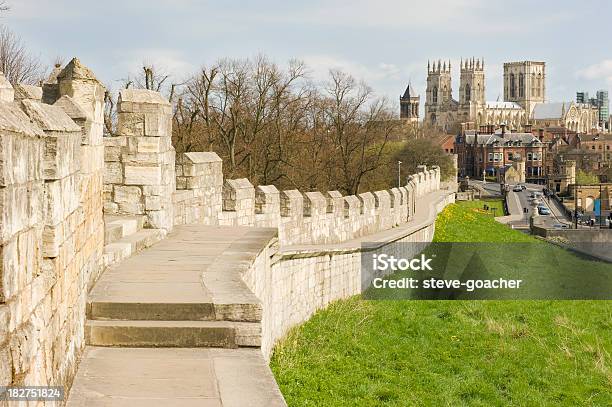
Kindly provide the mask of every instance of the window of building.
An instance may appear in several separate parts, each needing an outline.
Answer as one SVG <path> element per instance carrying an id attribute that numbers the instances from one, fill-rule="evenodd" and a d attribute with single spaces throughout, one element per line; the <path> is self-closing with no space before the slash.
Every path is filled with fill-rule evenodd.
<path id="1" fill-rule="evenodd" d="M 593 144 L 592 149 L 593 150 L 595 150 L 595 146 Z"/>
<path id="2" fill-rule="evenodd" d="M 432 91 L 432 102 L 435 104 L 439 103 L 438 102 L 438 89 L 435 85 Z"/>
<path id="3" fill-rule="evenodd" d="M 524 97 L 525 92 L 524 91 L 524 87 L 525 85 L 524 80 L 524 76 L 521 72 L 519 75 L 519 97 Z"/>
<path id="4" fill-rule="evenodd" d="M 466 84 L 465 91 L 465 98 L 466 102 L 469 102 L 471 99 L 471 89 L 469 84 Z"/>
<path id="5" fill-rule="evenodd" d="M 510 96 L 511 98 L 515 98 L 516 97 L 515 84 L 515 77 L 513 73 L 511 73 L 510 76 Z"/>
<path id="6" fill-rule="evenodd" d="M 527 153 L 527 159 L 528 161 L 532 161 L 533 159 L 533 154 L 531 153 Z"/>
<path id="7" fill-rule="evenodd" d="M 509 154 L 508 152 L 508 159 L 509 161 L 513 160 L 514 155 L 513 154 L 511 151 Z"/>
<path id="8" fill-rule="evenodd" d="M 489 153 L 488 156 L 488 160 L 489 162 L 493 162 L 493 153 Z"/>

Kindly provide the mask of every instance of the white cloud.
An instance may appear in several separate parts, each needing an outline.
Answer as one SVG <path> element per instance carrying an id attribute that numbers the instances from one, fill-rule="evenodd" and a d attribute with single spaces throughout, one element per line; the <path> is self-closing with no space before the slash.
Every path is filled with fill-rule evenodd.
<path id="1" fill-rule="evenodd" d="M 589 66 L 585 68 L 578 71 L 577 73 L 577 77 L 589 80 L 604 80 L 610 85 L 612 85 L 612 59 L 607 59 L 595 64 Z"/>
<path id="2" fill-rule="evenodd" d="M 419 2 L 402 0 L 327 0 L 306 2 L 304 8 L 294 7 L 278 10 L 267 10 L 263 13 L 250 13 L 249 18 L 263 21 L 279 23 L 325 25 L 337 27 L 392 29 L 408 30 L 423 29 L 442 32 L 490 34 L 495 33 L 524 32 L 528 29 L 537 29 L 547 24 L 557 24 L 574 18 L 570 13 L 547 11 L 532 18 L 537 18 L 538 24 L 529 25 L 518 23 L 514 15 L 508 12 L 508 3 L 497 3 L 485 0 L 443 0 Z"/>

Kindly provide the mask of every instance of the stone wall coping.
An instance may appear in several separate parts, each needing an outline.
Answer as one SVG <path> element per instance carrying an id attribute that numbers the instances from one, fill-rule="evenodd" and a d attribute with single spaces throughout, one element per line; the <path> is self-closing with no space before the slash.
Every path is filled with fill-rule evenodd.
<path id="1" fill-rule="evenodd" d="M 256 187 L 256 188 L 259 193 L 266 194 L 279 194 L 279 190 L 273 185 L 260 185 Z"/>
<path id="2" fill-rule="evenodd" d="M 236 190 L 239 189 L 245 189 L 254 188 L 250 181 L 246 178 L 241 178 L 239 179 L 227 179 L 225 180 L 225 184 L 231 188 Z"/>
<path id="3" fill-rule="evenodd" d="M 21 100 L 24 99 L 30 99 L 40 101 L 42 98 L 42 87 L 20 83 L 20 84 L 15 85 L 14 89 L 15 93 L 15 99 Z"/>
<path id="4" fill-rule="evenodd" d="M 44 130 L 47 131 L 72 132 L 80 132 L 81 128 L 71 119 L 61 107 L 42 103 L 32 100 L 23 100 L 21 103 L 29 117 L 34 122 Z"/>
<path id="5" fill-rule="evenodd" d="M 118 103 L 127 102 L 135 103 L 140 104 L 150 104 L 170 106 L 170 103 L 158 92 L 150 90 L 144 89 L 122 89 L 119 93 L 119 99 Z"/>
<path id="6" fill-rule="evenodd" d="M 278 253 L 273 259 L 273 263 L 288 258 L 296 258 L 317 257 L 322 255 L 347 254 L 360 252 L 362 249 L 362 245 L 366 244 L 368 249 L 374 250 L 401 239 L 427 227 L 436 219 L 437 214 L 435 209 L 438 205 L 446 200 L 449 196 L 454 194 L 447 191 L 438 191 L 431 194 L 429 209 L 425 217 L 404 223 L 400 226 L 343 242 L 331 244 L 299 245 L 294 245 L 282 246 L 278 249 Z"/>
<path id="7" fill-rule="evenodd" d="M 70 118 L 74 120 L 83 119 L 87 119 L 88 116 L 84 109 L 77 103 L 70 96 L 64 95 L 57 100 L 53 105 L 60 107 Z"/>
<path id="8" fill-rule="evenodd" d="M 188 161 L 193 164 L 201 164 L 215 162 L 222 162 L 222 159 L 214 152 L 187 152 L 182 154 L 183 162 Z"/>
<path id="9" fill-rule="evenodd" d="M 321 192 L 317 191 L 312 191 L 304 193 L 305 198 L 310 201 L 313 202 L 321 202 L 325 203 L 326 202 L 326 198 L 325 197 Z"/>
<path id="10" fill-rule="evenodd" d="M 26 114 L 21 110 L 18 103 L 0 103 L 0 129 L 30 136 L 43 136 L 44 134 L 41 128 L 30 120 Z"/>
<path id="11" fill-rule="evenodd" d="M 294 189 L 295 190 L 283 190 L 281 193 L 281 195 L 287 198 L 292 200 L 296 200 L 303 199 L 303 197 L 302 193 L 298 190 Z"/>

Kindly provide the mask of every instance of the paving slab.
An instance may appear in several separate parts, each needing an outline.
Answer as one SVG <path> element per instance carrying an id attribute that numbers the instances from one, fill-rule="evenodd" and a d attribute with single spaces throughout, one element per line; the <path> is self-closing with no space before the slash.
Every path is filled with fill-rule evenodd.
<path id="1" fill-rule="evenodd" d="M 178 226 L 166 239 L 110 268 L 102 275 L 90 294 L 87 305 L 88 317 L 85 327 L 86 348 L 67 402 L 69 407 L 82 406 L 148 406 L 237 406 L 270 407 L 286 405 L 267 363 L 261 352 L 261 302 L 248 288 L 242 279 L 242 274 L 277 234 L 277 230 L 245 227 L 216 227 L 200 225 Z"/>
<path id="2" fill-rule="evenodd" d="M 121 406 L 174 407 L 207 406 L 240 407 L 273 407 L 286 405 L 268 365 L 258 349 L 242 349 L 232 350 L 188 348 L 110 348 L 87 346 L 67 403 L 68 407 L 114 407 Z"/>

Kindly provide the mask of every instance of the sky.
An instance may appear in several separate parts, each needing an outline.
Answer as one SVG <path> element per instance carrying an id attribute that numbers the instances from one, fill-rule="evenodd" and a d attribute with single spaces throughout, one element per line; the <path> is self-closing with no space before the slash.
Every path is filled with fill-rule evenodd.
<path id="1" fill-rule="evenodd" d="M 308 66 L 313 79 L 322 82 L 331 68 L 339 68 L 368 83 L 379 96 L 386 96 L 395 104 L 409 81 L 421 95 L 424 104 L 427 60 L 450 59 L 453 65 L 453 92 L 457 99 L 460 58 L 485 58 L 487 100 L 503 98 L 502 82 L 503 62 L 527 60 L 545 61 L 547 73 L 547 102 L 575 100 L 575 91 L 584 90 L 594 95 L 597 89 L 612 89 L 612 26 L 608 23 L 612 10 L 612 2 L 589 0 L 576 1 L 480 0 L 314 0 L 297 2 L 289 0 L 228 1 L 184 0 L 6 0 L 12 8 L 0 21 L 19 34 L 32 52 L 50 65 L 57 56 L 67 61 L 75 56 L 92 69 L 103 83 L 115 89 L 122 79 L 139 71 L 144 63 L 155 65 L 172 74 L 172 82 L 179 83 L 203 64 L 209 65 L 224 57 L 241 58 L 263 54 L 282 65 L 292 58 L 303 60 Z"/>

